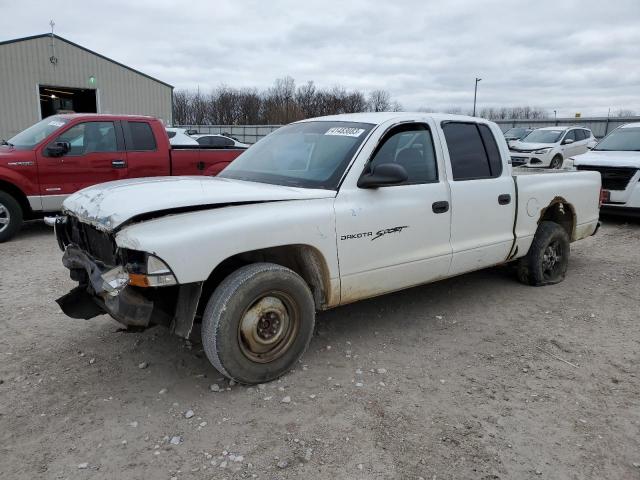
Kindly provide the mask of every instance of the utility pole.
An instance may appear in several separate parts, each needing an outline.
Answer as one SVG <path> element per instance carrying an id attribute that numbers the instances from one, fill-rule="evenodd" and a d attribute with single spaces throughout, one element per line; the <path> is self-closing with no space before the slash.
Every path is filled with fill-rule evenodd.
<path id="1" fill-rule="evenodd" d="M 558 111 L 554 110 L 554 118 L 555 124 L 557 127 L 557 112 Z"/>
<path id="2" fill-rule="evenodd" d="M 475 81 L 474 96 L 473 111 L 473 115 L 475 118 L 476 114 L 476 104 L 477 94 L 478 82 L 482 80 L 481 78 L 477 78 L 476 76 Z"/>

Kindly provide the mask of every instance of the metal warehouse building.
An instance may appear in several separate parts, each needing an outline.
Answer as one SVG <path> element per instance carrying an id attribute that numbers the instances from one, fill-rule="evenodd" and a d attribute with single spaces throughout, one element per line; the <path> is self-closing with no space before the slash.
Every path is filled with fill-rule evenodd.
<path id="1" fill-rule="evenodd" d="M 25 128 L 50 115 L 69 112 L 86 113 L 142 114 L 157 117 L 170 124 L 172 119 L 172 86 L 56 35 L 44 34 L 35 36 L 0 42 L 0 138 L 8 139 Z"/>

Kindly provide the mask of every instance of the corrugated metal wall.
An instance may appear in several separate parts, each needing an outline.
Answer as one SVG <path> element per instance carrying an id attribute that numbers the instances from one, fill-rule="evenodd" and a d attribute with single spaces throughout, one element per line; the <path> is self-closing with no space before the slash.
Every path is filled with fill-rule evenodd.
<path id="1" fill-rule="evenodd" d="M 9 138 L 25 128 L 40 120 L 40 110 L 38 85 L 45 85 L 75 88 L 97 88 L 97 99 L 99 113 L 137 114 L 152 115 L 170 124 L 172 116 L 172 91 L 171 87 L 68 43 L 57 37 L 55 41 L 55 56 L 59 59 L 55 68 L 49 60 L 52 54 L 50 37 L 41 37 L 0 45 L 0 138 Z M 95 85 L 89 85 L 90 76 L 96 77 Z"/>

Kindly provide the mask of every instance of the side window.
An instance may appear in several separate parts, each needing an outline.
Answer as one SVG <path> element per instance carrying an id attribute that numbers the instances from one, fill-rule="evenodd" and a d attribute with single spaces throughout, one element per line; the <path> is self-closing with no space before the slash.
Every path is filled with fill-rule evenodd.
<path id="1" fill-rule="evenodd" d="M 377 148 L 368 166 L 369 171 L 378 165 L 385 163 L 396 163 L 403 166 L 407 172 L 408 178 L 404 184 L 417 184 L 438 182 L 437 165 L 431 132 L 425 125 L 418 124 L 402 125 L 388 133 Z"/>
<path id="2" fill-rule="evenodd" d="M 210 142 L 207 144 L 216 147 L 229 147 L 234 145 L 234 142 L 230 139 L 224 137 L 218 136 L 210 136 L 212 137 L 208 137 Z"/>
<path id="3" fill-rule="evenodd" d="M 576 138 L 576 141 L 581 141 L 585 139 L 586 138 L 585 134 L 585 130 L 581 129 L 576 129 L 574 134 Z"/>
<path id="4" fill-rule="evenodd" d="M 210 137 L 206 136 L 198 138 L 195 140 L 202 146 L 209 146 L 210 144 Z"/>
<path id="5" fill-rule="evenodd" d="M 172 131 L 167 131 L 167 135 L 169 139 L 174 138 L 176 136 L 176 132 Z"/>
<path id="6" fill-rule="evenodd" d="M 449 153 L 453 176 L 453 180 L 459 181 L 463 180 L 484 179 L 498 176 L 499 172 L 492 173 L 487 152 L 484 142 L 477 124 L 473 123 L 469 123 L 447 122 L 442 125 Z M 499 153 L 494 153 L 499 160 Z M 496 149 L 498 145 L 493 145 Z"/>
<path id="7" fill-rule="evenodd" d="M 150 125 L 145 122 L 140 122 L 128 121 L 129 132 L 129 136 L 127 144 L 127 150 L 138 151 L 147 151 L 156 150 L 156 142 Z"/>
<path id="8" fill-rule="evenodd" d="M 575 141 L 576 140 L 575 131 L 576 130 L 570 130 L 566 135 L 564 138 L 563 142 L 567 140 L 567 139 L 571 139 Z"/>
<path id="9" fill-rule="evenodd" d="M 499 177 L 502 173 L 502 160 L 501 155 L 493 134 L 488 126 L 480 123 L 478 126 L 484 146 L 488 156 L 489 164 L 492 177 Z"/>
<path id="10" fill-rule="evenodd" d="M 71 148 L 66 156 L 75 156 L 93 153 L 113 152 L 118 151 L 116 136 L 115 127 L 113 122 L 85 122 L 74 126 L 59 136 L 54 142 L 69 142 Z"/>

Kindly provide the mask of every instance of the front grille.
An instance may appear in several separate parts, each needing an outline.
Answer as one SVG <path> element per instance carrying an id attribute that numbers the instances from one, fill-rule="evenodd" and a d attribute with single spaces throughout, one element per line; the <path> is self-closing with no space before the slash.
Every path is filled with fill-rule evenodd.
<path id="1" fill-rule="evenodd" d="M 595 166 L 579 165 L 576 169 L 586 171 L 596 171 L 601 174 L 602 182 L 602 188 L 608 190 L 625 190 L 630 181 L 639 169 L 628 167 L 611 167 Z"/>
<path id="2" fill-rule="evenodd" d="M 89 254 L 95 259 L 100 261 L 108 265 L 114 265 L 117 263 L 116 258 L 116 245 L 114 239 L 110 234 L 103 232 L 88 224 L 82 223 L 76 217 L 69 216 L 66 225 L 67 238 L 73 243 Z"/>

